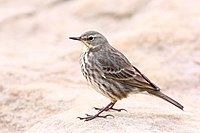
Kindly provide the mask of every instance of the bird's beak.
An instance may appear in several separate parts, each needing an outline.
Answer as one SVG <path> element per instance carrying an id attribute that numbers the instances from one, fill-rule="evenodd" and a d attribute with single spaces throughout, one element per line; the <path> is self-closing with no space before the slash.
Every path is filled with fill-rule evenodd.
<path id="1" fill-rule="evenodd" d="M 81 39 L 81 37 L 69 37 L 69 39 L 76 40 L 80 41 Z"/>

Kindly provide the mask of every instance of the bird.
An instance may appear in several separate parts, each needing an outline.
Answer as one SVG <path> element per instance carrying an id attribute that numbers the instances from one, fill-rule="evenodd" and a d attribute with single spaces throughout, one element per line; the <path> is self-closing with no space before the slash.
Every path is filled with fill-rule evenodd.
<path id="1" fill-rule="evenodd" d="M 81 71 L 83 75 L 86 79 L 89 84 L 98 92 L 111 100 L 111 102 L 106 106 L 102 108 L 95 108 L 99 112 L 94 115 L 90 115 L 88 114 L 84 117 L 76 117 L 82 120 L 89 121 L 94 119 L 98 117 L 102 118 L 106 118 L 110 116 L 115 117 L 111 114 L 105 115 L 101 115 L 102 112 L 110 110 L 119 111 L 119 112 L 123 110 L 126 111 L 125 109 L 119 109 L 113 108 L 117 101 L 127 97 L 131 94 L 135 94 L 145 92 L 152 95 L 156 96 L 166 101 L 183 110 L 184 107 L 179 103 L 163 93 L 160 88 L 148 79 L 144 74 L 139 71 L 139 69 L 132 65 L 128 59 L 119 51 L 110 45 L 106 37 L 100 33 L 96 31 L 88 31 L 77 37 L 69 37 L 69 39 L 75 40 L 79 41 L 83 43 L 83 49 L 80 58 Z"/>

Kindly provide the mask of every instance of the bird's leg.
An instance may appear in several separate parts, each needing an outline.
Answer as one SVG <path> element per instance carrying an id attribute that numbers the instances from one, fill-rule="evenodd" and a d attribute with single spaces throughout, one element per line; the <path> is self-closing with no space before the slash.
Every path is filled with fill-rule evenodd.
<path id="1" fill-rule="evenodd" d="M 105 107 L 100 108 L 96 107 L 92 107 L 96 110 L 100 110 L 99 111 L 103 109 L 105 110 L 103 111 L 107 111 L 111 108 L 109 107 L 113 107 L 116 102 L 110 102 L 114 104 L 109 104 L 109 106 L 105 106 L 108 108 L 104 109 Z"/>
<path id="2" fill-rule="evenodd" d="M 113 108 L 114 104 L 107 110 L 112 110 L 120 112 L 123 111 L 129 112 L 125 109 L 119 109 Z"/>
<path id="3" fill-rule="evenodd" d="M 113 102 L 115 103 L 111 105 L 105 110 L 104 111 L 114 110 L 115 111 L 121 112 L 122 111 L 126 111 L 127 113 L 127 110 L 125 109 L 119 109 L 113 108 L 113 107 L 116 102 Z M 95 110 L 101 110 L 103 108 L 100 108 L 94 107 Z"/>
<path id="4" fill-rule="evenodd" d="M 115 117 L 113 115 L 109 114 L 104 116 L 100 116 L 101 113 L 105 111 L 109 110 L 109 108 L 113 106 L 115 103 L 114 101 L 114 103 L 113 102 L 109 103 L 106 107 L 99 109 L 99 112 L 98 113 L 94 115 L 90 115 L 86 114 L 86 117 L 76 117 L 79 118 L 81 120 L 83 120 L 88 121 L 93 119 L 97 117 L 103 118 L 107 118 L 108 116 Z"/>

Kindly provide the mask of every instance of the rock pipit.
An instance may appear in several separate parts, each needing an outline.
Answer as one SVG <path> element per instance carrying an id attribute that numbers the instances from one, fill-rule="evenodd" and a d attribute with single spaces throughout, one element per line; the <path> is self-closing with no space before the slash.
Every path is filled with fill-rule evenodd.
<path id="1" fill-rule="evenodd" d="M 102 108 L 94 108 L 100 111 L 94 115 L 90 115 L 86 114 L 86 117 L 77 117 L 83 120 L 88 121 L 98 117 L 106 118 L 108 116 L 113 116 L 109 114 L 104 116 L 100 115 L 102 112 L 110 110 L 121 111 L 125 109 L 118 109 L 112 108 L 117 101 L 127 97 L 129 94 L 133 93 L 148 92 L 148 93 L 163 99 L 183 110 L 183 106 L 171 98 L 161 92 L 159 87 L 152 82 L 134 66 L 133 66 L 123 54 L 111 46 L 103 35 L 95 31 L 89 31 L 78 37 L 68 37 L 71 39 L 81 41 L 84 45 L 82 54 L 80 58 L 81 70 L 84 76 L 92 87 L 98 92 L 111 100 L 111 102 L 106 106 Z"/>

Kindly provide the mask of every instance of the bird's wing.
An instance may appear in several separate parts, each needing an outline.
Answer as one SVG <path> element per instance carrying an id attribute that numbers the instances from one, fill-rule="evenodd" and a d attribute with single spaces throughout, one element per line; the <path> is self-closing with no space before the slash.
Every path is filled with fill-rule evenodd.
<path id="1" fill-rule="evenodd" d="M 111 48 L 111 50 L 106 52 L 105 54 L 98 54 L 98 56 L 96 58 L 96 64 L 97 62 L 98 66 L 101 66 L 100 71 L 103 71 L 103 76 L 106 78 L 115 80 L 124 84 L 131 85 L 129 86 L 137 87 L 142 89 L 159 90 L 160 90 L 159 87 L 158 87 L 154 84 L 144 75 L 135 67 L 131 65 L 131 64 L 125 56 L 119 51 L 113 48 Z"/>
<path id="2" fill-rule="evenodd" d="M 108 66 L 105 66 L 103 67 L 104 75 L 107 79 L 108 78 L 115 80 L 117 80 L 119 82 L 130 85 L 130 86 L 137 87 L 142 89 L 159 90 L 160 90 L 159 87 L 158 87 L 154 84 L 144 75 L 135 67 L 134 66 L 121 69 L 117 71 L 114 71 L 114 69 Z"/>

